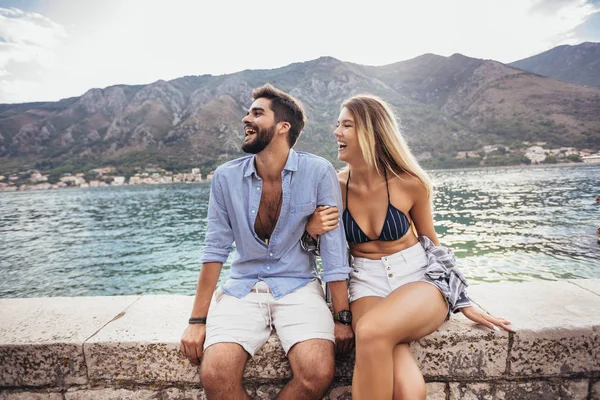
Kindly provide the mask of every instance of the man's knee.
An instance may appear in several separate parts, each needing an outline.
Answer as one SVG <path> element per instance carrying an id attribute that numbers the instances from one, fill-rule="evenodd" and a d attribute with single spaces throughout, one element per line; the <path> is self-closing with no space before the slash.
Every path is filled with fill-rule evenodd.
<path id="1" fill-rule="evenodd" d="M 245 363 L 247 359 L 247 355 L 241 346 L 230 343 L 223 343 L 214 345 L 208 348 L 203 357 L 200 368 L 200 378 L 204 388 L 208 390 L 215 389 L 222 387 L 229 387 L 241 384 Z"/>
<path id="2" fill-rule="evenodd" d="M 315 393 L 320 393 L 327 389 L 333 381 L 335 372 L 335 362 L 333 348 L 333 344 L 323 340 L 318 346 L 311 348 L 304 347 L 301 351 L 297 351 L 294 355 L 294 362 L 290 363 L 296 368 L 293 368 L 294 378 L 299 380 L 304 387 L 309 391 Z"/>

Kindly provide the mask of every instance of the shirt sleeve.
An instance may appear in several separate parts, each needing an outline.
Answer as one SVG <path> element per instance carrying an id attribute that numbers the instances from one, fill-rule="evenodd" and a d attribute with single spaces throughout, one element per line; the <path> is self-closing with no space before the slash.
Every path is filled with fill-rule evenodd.
<path id="1" fill-rule="evenodd" d="M 204 244 L 203 254 L 201 258 L 201 263 L 214 262 L 219 262 L 224 263 L 232 249 L 232 244 L 234 240 L 233 231 L 229 218 L 224 198 L 224 194 L 220 182 L 220 175 L 217 170 L 214 175 L 212 180 L 209 201 L 207 221 L 207 226 Z"/>
<path id="2" fill-rule="evenodd" d="M 320 250 L 323 267 L 323 273 L 322 278 L 326 282 L 347 280 L 351 269 L 348 264 L 346 241 L 341 222 L 337 228 L 320 236 Z M 342 200 L 339 183 L 334 169 L 330 164 L 319 182 L 317 197 L 317 205 L 324 205 L 337 206 L 341 213 L 342 208 Z"/>

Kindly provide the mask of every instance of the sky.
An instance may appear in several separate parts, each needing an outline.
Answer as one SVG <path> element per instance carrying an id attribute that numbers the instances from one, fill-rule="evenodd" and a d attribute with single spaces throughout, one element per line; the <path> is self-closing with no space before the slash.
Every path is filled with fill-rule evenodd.
<path id="1" fill-rule="evenodd" d="M 91 88 L 102 88 L 117 84 L 147 84 L 161 79 L 168 80 L 187 75 L 220 75 L 248 69 L 271 69 L 324 56 L 366 65 L 384 65 L 412 58 L 428 52 L 448 57 L 455 53 L 507 63 L 537 54 L 562 44 L 574 45 L 587 41 L 600 42 L 600 0 L 372 0 L 359 2 L 352 0 L 276 0 L 242 1 L 172 0 L 159 2 L 148 0 L 0 0 L 0 103 L 51 101 L 81 95 Z"/>

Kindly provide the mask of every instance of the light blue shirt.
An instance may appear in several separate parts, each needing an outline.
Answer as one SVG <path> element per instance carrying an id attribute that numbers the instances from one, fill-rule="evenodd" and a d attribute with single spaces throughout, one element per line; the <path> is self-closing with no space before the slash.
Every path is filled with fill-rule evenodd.
<path id="1" fill-rule="evenodd" d="M 235 241 L 236 249 L 229 279 L 222 287 L 226 294 L 241 298 L 248 294 L 255 283 L 261 280 L 267 283 L 274 297 L 278 299 L 303 286 L 318 277 L 315 256 L 303 250 L 300 241 L 307 222 L 317 205 L 334 205 L 342 210 L 342 202 L 339 183 L 334 169 L 330 163 L 321 157 L 291 149 L 282 174 L 282 209 L 268 245 L 256 235 L 254 227 L 262 192 L 262 181 L 255 169 L 254 156 L 248 156 L 228 162 L 218 167 L 213 176 L 208 213 L 208 224 L 201 262 L 225 262 Z M 351 270 L 348 265 L 344 232 L 341 226 L 321 236 L 320 241 L 323 270 L 322 278 L 325 282 L 346 280 Z"/>

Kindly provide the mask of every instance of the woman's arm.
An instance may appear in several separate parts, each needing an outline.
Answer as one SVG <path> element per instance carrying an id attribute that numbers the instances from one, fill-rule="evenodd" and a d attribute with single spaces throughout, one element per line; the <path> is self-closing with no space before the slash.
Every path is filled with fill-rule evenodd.
<path id="1" fill-rule="evenodd" d="M 418 180 L 415 178 L 409 181 L 408 188 L 412 194 L 413 205 L 410 211 L 410 216 L 417 232 L 417 236 L 427 236 L 435 245 L 439 245 L 439 240 L 435 232 L 432 211 L 430 196 L 429 198 L 426 188 L 422 186 Z"/>
<path id="2" fill-rule="evenodd" d="M 440 246 L 439 240 L 435 232 L 431 205 L 431 201 L 427 193 L 426 189 L 415 180 L 411 182 L 413 197 L 413 206 L 410 211 L 411 217 L 416 229 L 418 236 L 427 236 L 436 246 Z M 466 317 L 472 321 L 485 326 L 493 330 L 498 331 L 500 327 L 505 330 L 511 332 L 515 332 L 510 326 L 511 322 L 503 318 L 498 318 L 483 312 L 472 306 L 461 307 L 460 310 Z M 465 296 L 468 299 L 464 290 L 461 295 Z"/>
<path id="3" fill-rule="evenodd" d="M 339 213 L 337 207 L 333 206 L 318 206 L 305 227 L 306 231 L 312 238 L 316 240 L 318 236 L 337 228 L 339 224 Z"/>

